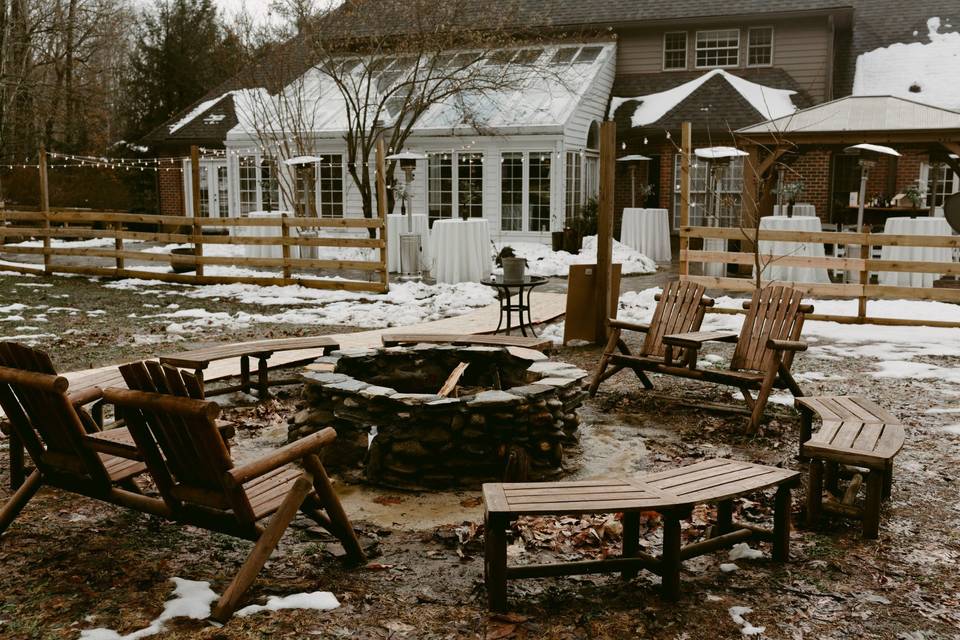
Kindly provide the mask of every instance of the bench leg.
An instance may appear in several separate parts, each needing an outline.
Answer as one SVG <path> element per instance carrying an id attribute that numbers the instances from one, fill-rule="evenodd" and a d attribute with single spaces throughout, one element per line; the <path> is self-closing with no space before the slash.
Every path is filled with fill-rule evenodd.
<path id="1" fill-rule="evenodd" d="M 892 494 L 893 470 L 893 462 L 891 460 L 884 474 L 883 495 L 883 499 L 889 499 Z"/>
<path id="2" fill-rule="evenodd" d="M 506 528 L 508 524 L 506 518 L 498 514 L 487 513 L 485 517 L 485 552 L 484 556 L 485 582 L 487 591 L 489 610 L 500 612 L 507 610 L 506 576 L 507 550 Z"/>
<path id="3" fill-rule="evenodd" d="M 263 400 L 267 398 L 269 393 L 268 366 L 266 358 L 260 358 L 258 365 L 258 390 L 259 394 L 258 399 Z"/>
<path id="4" fill-rule="evenodd" d="M 588 389 L 589 395 L 593 398 L 596 394 L 599 386 L 604 379 L 604 374 L 609 364 L 610 357 L 616 348 L 620 337 L 620 329 L 613 328 L 598 365 L 597 369 Z"/>
<path id="5" fill-rule="evenodd" d="M 840 472 L 839 465 L 836 463 L 827 461 L 824 464 L 823 484 L 826 490 L 834 494 L 838 493 L 839 489 L 839 480 Z"/>
<path id="6" fill-rule="evenodd" d="M 717 504 L 717 514 L 716 518 L 715 533 L 710 537 L 714 537 L 728 533 L 733 530 L 733 502 L 730 500 L 726 500 Z"/>
<path id="7" fill-rule="evenodd" d="M 623 529 L 623 534 L 622 538 L 623 542 L 622 556 L 625 558 L 634 557 L 639 549 L 640 519 L 640 512 L 624 512 L 622 521 Z M 638 573 L 638 569 L 626 569 L 622 571 L 622 577 L 627 580 L 634 578 Z"/>
<path id="8" fill-rule="evenodd" d="M 681 543 L 681 524 L 678 514 L 668 512 L 663 514 L 663 547 L 661 559 L 662 592 L 665 599 L 670 600 L 675 600 L 679 598 L 681 561 L 680 557 Z"/>
<path id="9" fill-rule="evenodd" d="M 203 369 L 195 369 L 194 375 L 200 388 L 201 393 L 205 392 L 204 375 Z"/>
<path id="10" fill-rule="evenodd" d="M 16 433 L 11 433 L 9 437 L 10 491 L 15 491 L 21 487 L 25 480 L 25 456 L 24 447 Z"/>
<path id="11" fill-rule="evenodd" d="M 798 460 L 802 462 L 806 461 L 804 456 L 802 454 L 802 445 L 810 439 L 812 435 L 812 427 L 813 417 L 811 411 L 805 407 L 800 407 L 801 421 L 799 439 L 799 441 L 801 448 L 801 452 L 798 456 Z"/>
<path id="12" fill-rule="evenodd" d="M 789 560 L 789 548 L 791 525 L 791 488 L 787 485 L 780 485 L 777 490 L 775 500 L 773 539 L 773 547 L 772 554 L 775 561 L 785 562 Z"/>
<path id="13" fill-rule="evenodd" d="M 877 539 L 879 528 L 880 512 L 885 474 L 877 471 L 871 471 L 868 477 L 867 482 L 866 503 L 864 508 L 862 525 L 863 529 L 863 537 L 867 539 Z"/>
<path id="14" fill-rule="evenodd" d="M 815 527 L 819 520 L 822 507 L 823 477 L 823 461 L 815 458 L 810 460 L 809 465 L 809 471 L 806 506 L 806 519 L 807 527 L 811 528 Z"/>
<path id="15" fill-rule="evenodd" d="M 251 387 L 250 372 L 250 364 L 248 356 L 241 356 L 241 388 L 244 393 L 249 393 Z"/>

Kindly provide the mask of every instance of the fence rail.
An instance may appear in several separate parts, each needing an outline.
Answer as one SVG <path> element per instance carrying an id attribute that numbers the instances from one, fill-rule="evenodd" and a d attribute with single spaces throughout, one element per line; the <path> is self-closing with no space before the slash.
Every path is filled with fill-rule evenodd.
<path id="1" fill-rule="evenodd" d="M 108 211 L 85 211 L 52 209 L 48 211 L 0 211 L 0 252 L 8 254 L 43 255 L 44 265 L 2 264 L 0 269 L 39 274 L 63 273 L 143 279 L 192 284 L 220 284 L 237 283 L 271 285 L 297 284 L 314 288 L 383 292 L 387 290 L 386 231 L 384 218 L 328 218 L 287 216 L 272 218 L 201 218 Z M 372 250 L 374 258 L 367 260 L 316 259 L 291 256 L 292 247 L 354 248 Z M 229 257 L 204 255 L 204 246 L 234 245 L 281 248 L 281 257 Z M 167 254 L 133 250 L 123 244 L 128 241 L 185 244 L 195 249 L 193 255 Z M 279 270 L 279 275 L 249 276 L 205 275 L 203 266 L 255 267 Z M 126 266 L 127 259 L 196 267 L 194 273 L 164 273 Z M 367 272 L 372 279 L 327 279 L 301 272 L 305 270 L 348 270 Z M 373 230 L 375 237 L 303 237 L 300 231 L 345 230 Z M 54 245 L 50 240 L 62 238 L 114 240 L 113 246 L 67 247 Z M 63 264 L 55 260 L 62 257 L 112 258 L 114 266 Z M 277 235 L 262 237 L 239 235 L 245 227 L 275 228 Z M 19 246 L 6 244 L 8 238 L 29 238 L 42 240 L 44 246 Z M 210 235 L 203 232 L 210 229 L 229 229 L 231 235 Z"/>
<path id="2" fill-rule="evenodd" d="M 691 274 L 690 264 L 757 266 L 759 261 L 762 286 L 774 281 L 764 276 L 765 269 L 770 266 L 816 268 L 857 274 L 857 282 L 810 283 L 776 281 L 792 286 L 808 295 L 858 299 L 858 313 L 853 316 L 816 314 L 810 318 L 846 323 L 920 326 L 960 327 L 960 322 L 869 316 L 867 306 L 870 301 L 884 299 L 924 300 L 960 303 L 960 288 L 936 288 L 872 284 L 871 275 L 885 272 L 950 275 L 960 276 L 960 263 L 940 261 L 887 260 L 868 257 L 807 256 L 758 254 L 752 250 L 732 251 L 689 249 L 691 239 L 740 240 L 746 247 L 762 241 L 808 243 L 822 243 L 830 245 L 867 247 L 867 256 L 875 246 L 906 246 L 960 250 L 960 236 L 903 235 L 865 232 L 817 232 L 684 226 L 680 230 L 681 243 L 680 270 L 682 278 L 711 288 L 735 292 L 750 292 L 756 287 L 756 280 L 751 274 L 740 277 Z M 731 310 L 715 310 L 723 314 Z"/>

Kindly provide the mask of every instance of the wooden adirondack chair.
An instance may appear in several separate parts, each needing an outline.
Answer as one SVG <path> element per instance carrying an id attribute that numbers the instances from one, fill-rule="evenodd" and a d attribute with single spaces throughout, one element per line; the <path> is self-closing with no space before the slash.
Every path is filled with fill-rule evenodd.
<path id="1" fill-rule="evenodd" d="M 737 387 L 742 391 L 751 413 L 749 428 L 754 433 L 758 430 L 770 393 L 775 388 L 788 388 L 796 398 L 804 395 L 789 371 L 796 353 L 807 349 L 807 345 L 800 338 L 806 314 L 814 312 L 812 305 L 801 304 L 801 292 L 785 286 L 769 286 L 754 293 L 751 301 L 743 303 L 747 313 L 740 333 L 719 331 L 683 333 L 663 336 L 663 342 L 666 347 L 664 362 L 655 369 L 662 373 Z M 698 352 L 702 345 L 710 341 L 736 342 L 735 351 L 728 370 L 702 369 L 697 367 Z M 673 349 L 681 349 L 685 352 L 680 362 L 673 359 Z M 753 398 L 750 390 L 757 390 L 757 397 Z"/>
<path id="2" fill-rule="evenodd" d="M 625 368 L 633 369 L 645 388 L 652 389 L 653 385 L 645 371 L 655 371 L 657 366 L 664 362 L 665 346 L 662 341 L 664 335 L 690 332 L 699 330 L 707 307 L 713 306 L 714 301 L 704 295 L 704 287 L 690 282 L 672 281 L 656 299 L 658 303 L 650 324 L 638 324 L 612 318 L 608 321 L 610 336 L 589 388 L 590 395 L 594 397 L 600 384 Z M 624 330 L 642 332 L 647 335 L 638 354 L 632 354 L 621 336 Z"/>
<path id="3" fill-rule="evenodd" d="M 254 541 L 255 546 L 214 609 L 213 618 L 222 621 L 228 619 L 278 543 L 284 531 L 299 510 L 328 530 L 339 539 L 351 560 L 364 561 L 365 555 L 317 454 L 336 437 L 336 432 L 329 428 L 285 446 L 255 461 L 236 467 L 214 421 L 220 410 L 216 403 L 139 391 L 106 389 L 103 396 L 124 418 L 142 454 L 159 492 L 175 520 Z M 270 523 L 265 527 L 258 523 L 268 517 Z"/>
<path id="4" fill-rule="evenodd" d="M 67 393 L 69 383 L 64 377 L 0 366 L 0 405 L 10 422 L 13 431 L 29 453 L 36 468 L 0 510 L 0 533 L 6 530 L 40 487 L 45 485 L 158 515 L 169 515 L 169 509 L 162 501 L 142 495 L 133 479 L 147 469 L 142 462 L 114 456 L 99 450 L 97 442 L 88 432 L 73 399 Z"/>

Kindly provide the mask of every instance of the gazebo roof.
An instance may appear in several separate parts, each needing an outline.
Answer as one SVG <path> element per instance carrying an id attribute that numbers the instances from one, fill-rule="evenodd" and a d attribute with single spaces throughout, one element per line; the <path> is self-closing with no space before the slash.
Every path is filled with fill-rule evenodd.
<path id="1" fill-rule="evenodd" d="M 792 114 L 762 122 L 739 129 L 736 133 L 745 137 L 761 137 L 774 136 L 797 142 L 810 138 L 819 138 L 824 141 L 841 142 L 852 137 L 891 138 L 903 139 L 911 135 L 915 141 L 927 141 L 930 137 L 956 139 L 960 133 L 960 112 L 933 106 L 895 96 L 849 96 L 798 111 Z"/>

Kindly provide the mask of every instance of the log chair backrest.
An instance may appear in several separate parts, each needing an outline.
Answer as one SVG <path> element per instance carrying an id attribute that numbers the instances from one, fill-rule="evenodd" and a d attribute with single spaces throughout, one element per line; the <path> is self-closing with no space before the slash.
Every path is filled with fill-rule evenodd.
<path id="1" fill-rule="evenodd" d="M 202 400 L 205 399 L 203 386 L 195 375 L 168 365 L 162 365 L 155 361 L 146 361 L 127 364 L 119 367 L 121 374 L 129 389 L 148 392 L 165 394 Z"/>
<path id="2" fill-rule="evenodd" d="M 99 456 L 85 444 L 84 437 L 87 432 L 79 412 L 71 403 L 66 394 L 69 384 L 66 378 L 55 375 L 54 368 L 47 354 L 13 342 L 1 342 L 0 347 L 0 403 L 14 431 L 25 447 L 38 469 L 46 474 L 75 478 L 79 481 L 92 481 L 104 487 L 109 487 L 109 476 Z"/>
<path id="3" fill-rule="evenodd" d="M 163 499 L 173 511 L 194 507 L 225 513 L 232 510 L 234 518 L 244 524 L 254 523 L 254 516 L 243 488 L 228 486 L 224 480 L 226 472 L 234 466 L 228 449 L 214 422 L 220 410 L 215 402 L 141 391 L 109 389 L 104 392 L 105 400 L 114 405 L 127 424 Z"/>
<path id="4" fill-rule="evenodd" d="M 802 293 L 787 286 L 776 285 L 766 287 L 754 293 L 750 302 L 745 302 L 743 306 L 747 311 L 731 364 L 731 370 L 766 371 L 770 359 L 774 354 L 767 346 L 767 341 L 771 339 L 790 340 L 795 341 L 800 339 L 806 314 L 814 311 L 811 305 L 802 304 Z M 794 352 L 787 352 L 784 356 L 783 364 L 789 369 L 792 363 Z"/>
<path id="5" fill-rule="evenodd" d="M 667 335 L 690 332 L 699 330 L 707 307 L 712 306 L 713 301 L 704 296 L 705 290 L 701 285 L 685 281 L 672 281 L 664 288 L 654 312 L 640 355 L 662 357 L 665 353 L 665 346 L 662 341 L 663 336 Z"/>

